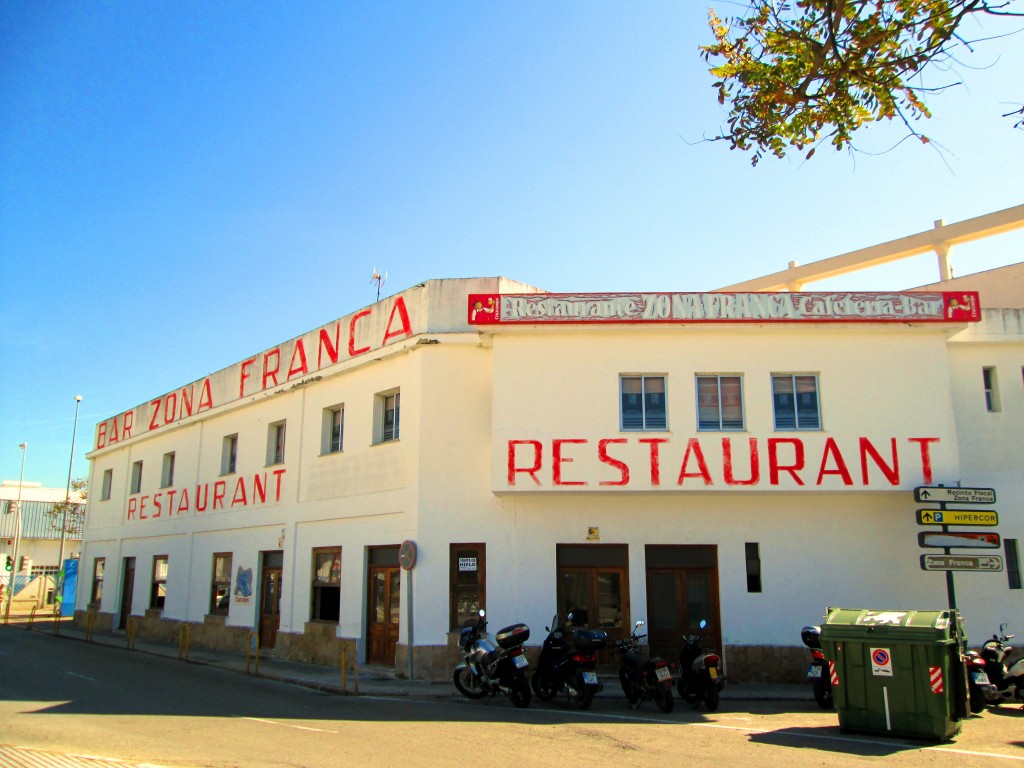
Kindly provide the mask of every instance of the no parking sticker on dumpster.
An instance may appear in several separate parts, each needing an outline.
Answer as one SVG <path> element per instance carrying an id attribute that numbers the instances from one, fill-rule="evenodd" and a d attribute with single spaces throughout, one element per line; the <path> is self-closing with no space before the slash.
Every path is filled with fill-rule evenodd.
<path id="1" fill-rule="evenodd" d="M 871 648 L 870 651 L 872 666 L 872 674 L 877 676 L 893 677 L 892 665 L 892 661 L 889 649 L 883 648 Z"/>

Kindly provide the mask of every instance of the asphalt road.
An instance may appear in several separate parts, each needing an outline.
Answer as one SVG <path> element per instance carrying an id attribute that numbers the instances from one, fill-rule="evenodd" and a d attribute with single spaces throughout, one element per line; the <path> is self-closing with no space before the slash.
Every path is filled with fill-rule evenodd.
<path id="1" fill-rule="evenodd" d="M 522 711 L 503 698 L 486 702 L 408 697 L 338 696 L 209 667 L 0 626 L 0 766 L 50 764 L 4 761 L 20 747 L 19 755 L 88 755 L 122 760 L 129 764 L 210 768 L 413 766 L 514 766 L 518 768 L 584 766 L 833 766 L 875 765 L 940 768 L 956 766 L 1024 766 L 1024 711 L 1006 706 L 967 721 L 955 742 L 939 745 L 898 739 L 840 733 L 835 713 L 819 711 L 813 702 L 734 702 L 712 714 L 679 703 L 667 716 L 649 705 L 638 711 L 626 709 L 618 699 L 598 700 L 589 711 L 538 702 Z"/>

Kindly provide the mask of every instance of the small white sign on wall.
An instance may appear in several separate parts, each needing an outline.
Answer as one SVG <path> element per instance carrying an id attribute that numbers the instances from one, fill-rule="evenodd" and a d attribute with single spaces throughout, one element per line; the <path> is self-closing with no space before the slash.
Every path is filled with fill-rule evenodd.
<path id="1" fill-rule="evenodd" d="M 459 560 L 458 567 L 460 572 L 473 572 L 477 571 L 477 558 L 473 557 L 460 557 Z"/>

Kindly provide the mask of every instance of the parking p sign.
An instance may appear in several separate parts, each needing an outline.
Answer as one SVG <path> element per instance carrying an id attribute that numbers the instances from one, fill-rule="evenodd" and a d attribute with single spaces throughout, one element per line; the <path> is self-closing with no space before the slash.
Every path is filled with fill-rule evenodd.
<path id="1" fill-rule="evenodd" d="M 891 677 L 893 676 L 891 655 L 889 649 L 885 648 L 871 648 L 870 650 L 872 669 L 872 674 L 876 676 L 882 676 Z"/>

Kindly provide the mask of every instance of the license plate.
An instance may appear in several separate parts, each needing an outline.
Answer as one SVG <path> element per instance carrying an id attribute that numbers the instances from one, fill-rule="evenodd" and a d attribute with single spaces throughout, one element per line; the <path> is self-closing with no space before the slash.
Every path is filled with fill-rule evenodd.
<path id="1" fill-rule="evenodd" d="M 812 665 L 808 668 L 807 675 L 808 678 L 821 678 L 822 674 L 822 667 L 819 665 Z"/>
<path id="2" fill-rule="evenodd" d="M 972 672 L 972 676 L 975 683 L 981 685 L 989 685 L 990 681 L 985 671 L 976 671 Z"/>
<path id="3" fill-rule="evenodd" d="M 655 670 L 657 680 L 661 682 L 671 679 L 671 673 L 667 667 L 660 667 Z"/>
<path id="4" fill-rule="evenodd" d="M 596 673 L 597 672 L 589 671 L 582 672 L 582 677 L 584 684 L 589 685 L 597 685 L 598 681 Z"/>
<path id="5" fill-rule="evenodd" d="M 528 658 L 524 655 L 518 655 L 513 657 L 515 668 L 523 668 L 528 667 Z"/>
<path id="6" fill-rule="evenodd" d="M 708 670 L 709 675 L 712 680 L 716 680 L 718 676 L 717 668 L 713 667 L 709 667 Z"/>

